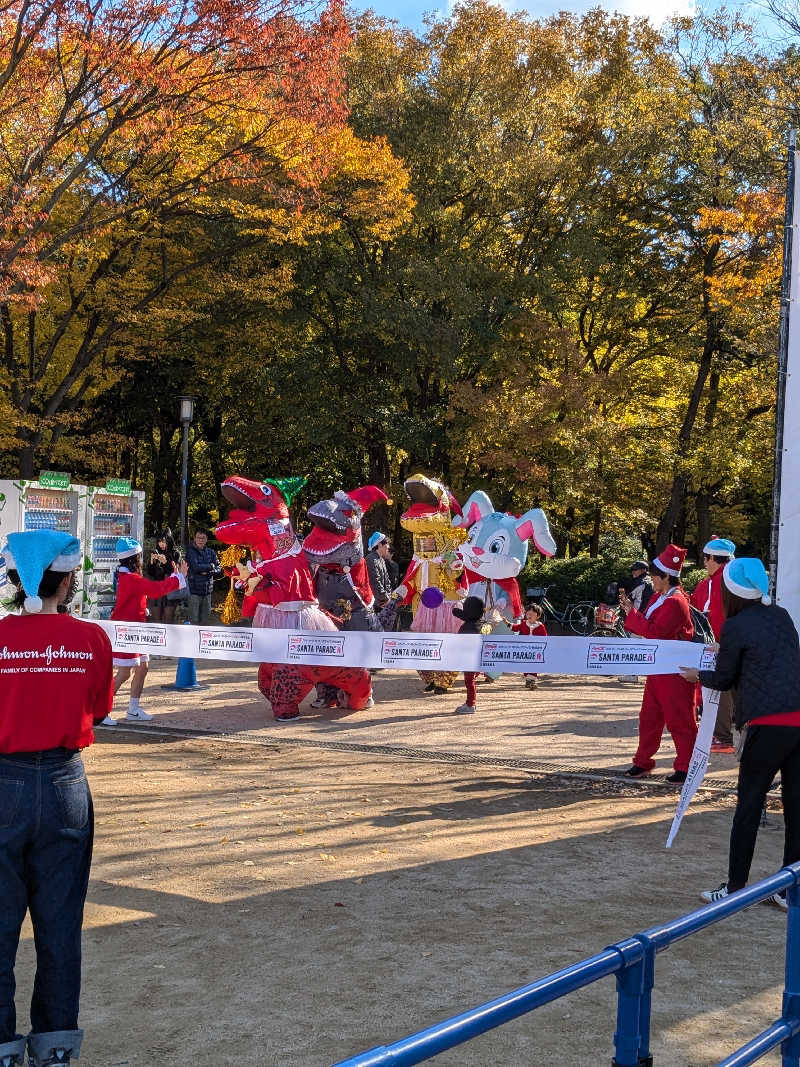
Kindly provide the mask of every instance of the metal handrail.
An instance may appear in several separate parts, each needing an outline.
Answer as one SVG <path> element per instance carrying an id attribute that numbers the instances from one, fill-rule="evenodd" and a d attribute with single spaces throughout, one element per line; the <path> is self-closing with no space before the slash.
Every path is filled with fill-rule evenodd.
<path id="1" fill-rule="evenodd" d="M 618 995 L 614 1067 L 647 1067 L 653 1063 L 649 1047 L 650 1035 L 651 992 L 655 982 L 655 956 L 661 950 L 785 889 L 788 903 L 785 980 L 781 1018 L 752 1040 L 722 1061 L 717 1067 L 745 1067 L 780 1045 L 782 1049 L 782 1067 L 800 1067 L 800 863 L 796 863 L 745 889 L 667 923 L 653 927 L 559 971 L 389 1045 L 380 1046 L 335 1064 L 334 1067 L 408 1067 L 426 1060 L 531 1011 L 614 973 Z"/>

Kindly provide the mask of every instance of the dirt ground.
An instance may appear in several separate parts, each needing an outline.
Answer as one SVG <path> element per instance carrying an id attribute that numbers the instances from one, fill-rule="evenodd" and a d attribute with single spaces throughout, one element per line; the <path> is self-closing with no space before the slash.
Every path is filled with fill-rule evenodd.
<path id="1" fill-rule="evenodd" d="M 415 676 L 386 671 L 375 676 L 376 706 L 361 713 L 314 712 L 288 727 L 271 724 L 247 666 L 205 665 L 199 673 L 210 689 L 179 694 L 158 688 L 175 674 L 172 663 L 152 671 L 143 703 L 157 715 L 152 726 L 98 729 L 98 743 L 85 754 L 97 817 L 96 849 L 86 914 L 82 1024 L 87 1032 L 81 1062 L 90 1067 L 194 1065 L 321 1067 L 390 1041 L 556 970 L 637 931 L 698 907 L 697 892 L 724 879 L 732 797 L 712 789 L 693 804 L 672 850 L 663 848 L 677 794 L 656 779 L 622 785 L 607 775 L 630 762 L 641 687 L 596 679 L 551 679 L 530 695 L 513 676 L 481 689 L 480 714 L 467 719 L 451 715 L 461 695 L 424 699 Z M 752 1037 L 780 1013 L 785 915 L 760 905 L 658 956 L 652 1045 L 658 1067 L 706 1067 Z M 437 1058 L 439 1064 L 586 1067 L 611 1062 L 616 986 L 607 979 Z M 778 869 L 783 844 L 779 814 L 759 838 L 753 878 Z M 26 928 L 18 965 L 21 1028 L 32 979 L 32 941 Z M 714 782 L 733 782 L 734 760 L 723 756 L 712 769 Z M 226 731 L 230 738 L 176 735 L 175 730 Z M 666 741 L 659 771 L 669 771 L 672 749 Z M 595 769 L 595 779 L 574 774 Z"/>

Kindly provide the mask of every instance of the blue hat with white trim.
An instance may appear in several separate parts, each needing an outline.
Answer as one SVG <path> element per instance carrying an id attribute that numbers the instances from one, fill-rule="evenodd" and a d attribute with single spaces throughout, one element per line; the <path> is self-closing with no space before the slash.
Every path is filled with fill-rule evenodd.
<path id="1" fill-rule="evenodd" d="M 8 534 L 8 542 L 3 551 L 7 567 L 17 571 L 22 588 L 26 595 L 23 607 L 28 613 L 37 613 L 42 610 L 43 604 L 38 592 L 45 571 L 49 569 L 61 573 L 68 573 L 80 566 L 82 558 L 80 542 L 70 534 L 58 531 L 42 529 Z"/>
<path id="2" fill-rule="evenodd" d="M 134 538 L 122 536 L 117 539 L 116 546 L 116 551 L 119 561 L 143 553 L 142 545 Z"/>
<path id="3" fill-rule="evenodd" d="M 715 555 L 726 556 L 733 558 L 735 554 L 736 545 L 731 540 L 722 538 L 713 538 L 703 547 L 703 552 L 710 555 Z"/>
<path id="4" fill-rule="evenodd" d="M 368 550 L 371 551 L 384 541 L 388 540 L 387 536 L 383 533 L 379 531 L 375 531 L 369 538 L 367 544 Z"/>
<path id="5" fill-rule="evenodd" d="M 761 559 L 743 557 L 729 561 L 725 566 L 723 572 L 723 581 L 732 594 L 750 600 L 759 600 L 768 606 L 771 602 L 769 595 L 769 578 Z"/>

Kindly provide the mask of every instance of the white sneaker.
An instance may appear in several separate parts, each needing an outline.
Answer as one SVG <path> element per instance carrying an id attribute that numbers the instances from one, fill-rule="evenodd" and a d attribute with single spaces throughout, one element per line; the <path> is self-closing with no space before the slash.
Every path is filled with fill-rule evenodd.
<path id="1" fill-rule="evenodd" d="M 310 704 L 310 707 L 317 709 L 327 708 L 328 704 L 327 700 L 320 697 L 316 697 Z"/>
<path id="2" fill-rule="evenodd" d="M 700 892 L 700 898 L 707 903 L 711 903 L 726 899 L 729 895 L 727 887 L 727 883 L 724 883 L 714 890 L 704 891 Z"/>
<path id="3" fill-rule="evenodd" d="M 99 725 L 112 726 L 116 726 L 116 720 L 112 718 L 110 714 L 100 721 Z"/>
<path id="4" fill-rule="evenodd" d="M 128 711 L 125 717 L 126 721 L 151 721 L 153 716 L 145 712 L 143 708 L 138 705 L 134 707 L 129 707 Z"/>
<path id="5" fill-rule="evenodd" d="M 468 715 L 475 714 L 476 710 L 474 706 L 471 706 L 465 703 L 459 706 L 454 710 L 454 714 L 464 715 Z"/>
<path id="6" fill-rule="evenodd" d="M 776 893 L 762 901 L 763 904 L 774 906 L 785 912 L 788 911 L 788 903 L 785 897 L 782 896 L 778 893 Z"/>

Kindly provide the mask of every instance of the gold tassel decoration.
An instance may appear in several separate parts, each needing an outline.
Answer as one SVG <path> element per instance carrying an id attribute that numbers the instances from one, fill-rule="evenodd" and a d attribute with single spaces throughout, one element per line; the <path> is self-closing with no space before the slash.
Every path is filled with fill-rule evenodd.
<path id="1" fill-rule="evenodd" d="M 232 578 L 230 588 L 223 605 L 220 615 L 221 620 L 224 625 L 234 625 L 240 621 L 241 617 L 241 613 L 237 597 L 233 585 L 233 580 Z"/>
<path id="2" fill-rule="evenodd" d="M 231 573 L 229 590 L 220 613 L 221 622 L 225 625 L 234 625 L 241 620 L 241 612 L 234 586 L 236 579 L 236 575 Z M 224 568 L 234 568 L 247 555 L 245 546 L 230 545 L 221 555 L 220 562 Z"/>

